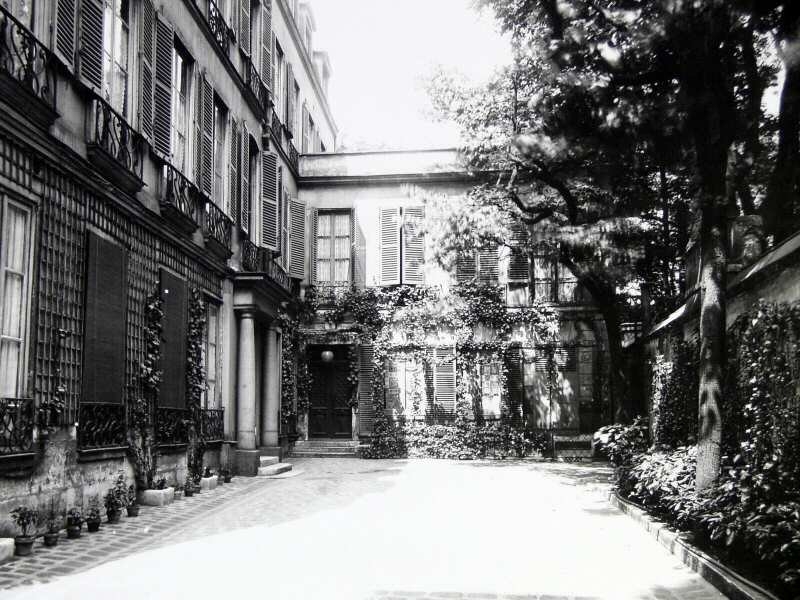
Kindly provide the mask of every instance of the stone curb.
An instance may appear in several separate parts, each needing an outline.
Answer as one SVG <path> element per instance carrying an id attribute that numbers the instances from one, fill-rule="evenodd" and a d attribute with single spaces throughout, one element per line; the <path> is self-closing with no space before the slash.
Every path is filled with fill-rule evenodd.
<path id="1" fill-rule="evenodd" d="M 654 538 L 672 554 L 725 595 L 732 600 L 779 600 L 779 598 L 729 569 L 688 542 L 683 535 L 671 529 L 664 523 L 657 520 L 635 504 L 620 497 L 617 493 L 612 491 L 609 495 L 610 503 L 638 523 Z"/>

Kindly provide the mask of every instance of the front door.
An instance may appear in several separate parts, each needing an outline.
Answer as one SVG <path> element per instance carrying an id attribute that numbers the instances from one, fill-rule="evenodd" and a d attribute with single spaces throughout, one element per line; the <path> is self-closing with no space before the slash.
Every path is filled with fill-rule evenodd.
<path id="1" fill-rule="evenodd" d="M 334 347 L 325 349 L 333 354 L 331 360 L 316 360 L 326 350 L 312 351 L 311 355 L 316 359 L 311 361 L 311 374 L 312 378 L 311 401 L 309 416 L 309 436 L 314 437 L 333 437 L 352 438 L 352 411 L 348 403 L 351 386 L 348 380 L 349 365 L 345 346 Z"/>

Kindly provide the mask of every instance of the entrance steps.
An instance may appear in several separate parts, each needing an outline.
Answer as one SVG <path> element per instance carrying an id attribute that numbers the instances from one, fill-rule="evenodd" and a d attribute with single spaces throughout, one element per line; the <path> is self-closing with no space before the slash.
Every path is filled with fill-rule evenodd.
<path id="1" fill-rule="evenodd" d="M 295 457 L 347 458 L 350 457 L 354 458 L 358 457 L 357 448 L 359 442 L 348 439 L 311 439 L 309 440 L 296 442 L 290 454 Z"/>
<path id="2" fill-rule="evenodd" d="M 274 456 L 261 456 L 259 460 L 260 462 L 258 470 L 258 476 L 275 476 L 292 470 L 292 464 L 286 463 L 281 463 L 278 457 Z"/>
<path id="3" fill-rule="evenodd" d="M 591 461 L 593 456 L 592 441 L 592 434 L 580 434 L 578 435 L 553 435 L 553 448 L 554 458 L 569 461 Z"/>

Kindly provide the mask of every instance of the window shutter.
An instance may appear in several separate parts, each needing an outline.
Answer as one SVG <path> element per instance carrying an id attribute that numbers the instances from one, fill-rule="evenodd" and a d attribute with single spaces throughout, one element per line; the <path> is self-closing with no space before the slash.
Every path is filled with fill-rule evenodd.
<path id="1" fill-rule="evenodd" d="M 404 284 L 419 285 L 424 283 L 424 274 L 425 242 L 423 230 L 425 213 L 425 206 L 405 207 L 403 217 L 403 230 L 402 279 Z"/>
<path id="2" fill-rule="evenodd" d="M 511 237 L 510 241 L 511 251 L 508 264 L 508 282 L 527 282 L 529 279 L 529 259 L 527 249 L 527 232 L 523 224 L 516 223 L 511 226 Z"/>
<path id="3" fill-rule="evenodd" d="M 233 219 L 242 229 L 246 231 L 245 221 L 243 220 L 244 212 L 244 208 L 242 200 L 239 193 L 241 188 L 239 171 L 241 156 L 241 139 L 237 121 L 231 116 L 229 122 L 230 137 L 229 160 L 229 203 L 231 207 L 232 214 L 231 215 Z"/>
<path id="4" fill-rule="evenodd" d="M 248 55 L 251 55 L 251 41 L 250 0 L 239 0 L 240 5 L 239 20 L 239 40 L 240 46 L 243 52 Z"/>
<path id="5" fill-rule="evenodd" d="M 475 279 L 477 272 L 475 253 L 471 251 L 467 253 L 458 254 L 456 266 L 456 278 L 458 283 L 466 283 Z"/>
<path id="6" fill-rule="evenodd" d="M 280 222 L 281 226 L 280 233 L 280 245 L 279 249 L 281 254 L 281 264 L 288 272 L 290 259 L 289 236 L 289 194 L 287 189 L 282 187 L 280 199 Z"/>
<path id="7" fill-rule="evenodd" d="M 381 285 L 395 285 L 400 283 L 400 208 L 381 208 L 379 212 L 380 222 L 380 254 L 381 266 L 380 277 Z"/>
<path id="8" fill-rule="evenodd" d="M 291 198 L 290 203 L 291 218 L 290 233 L 291 246 L 290 253 L 290 276 L 294 278 L 301 279 L 305 279 L 305 256 L 306 238 L 305 203 L 297 198 Z"/>
<path id="9" fill-rule="evenodd" d="M 291 137 L 293 137 L 295 132 L 295 100 L 295 81 L 291 64 L 287 62 L 287 87 L 286 91 L 287 95 L 287 116 L 285 125 Z"/>
<path id="10" fill-rule="evenodd" d="M 352 228 L 353 260 L 353 280 L 356 287 L 361 288 L 366 287 L 366 242 L 363 230 L 360 223 L 358 211 L 354 208 L 351 217 Z"/>
<path id="11" fill-rule="evenodd" d="M 162 336 L 162 355 L 161 366 L 163 375 L 158 402 L 165 407 L 182 408 L 186 407 L 185 387 L 187 308 L 187 290 L 185 280 L 161 268 L 160 274 L 161 296 L 163 303 L 164 320 Z"/>
<path id="12" fill-rule="evenodd" d="M 54 48 L 57 55 L 71 70 L 74 66 L 75 54 L 76 0 L 57 0 L 55 19 L 56 19 Z"/>
<path id="13" fill-rule="evenodd" d="M 455 413 L 455 391 L 456 381 L 455 360 L 454 351 L 449 348 L 436 348 L 434 351 L 434 364 L 433 368 L 434 384 L 434 396 L 435 406 L 437 413 L 449 416 Z"/>
<path id="14" fill-rule="evenodd" d="M 202 132 L 201 163 L 201 177 L 200 186 L 202 191 L 210 198 L 212 198 L 214 174 L 213 169 L 214 139 L 213 141 L 214 129 L 214 93 L 213 88 L 203 74 L 200 80 L 200 102 L 202 106 L 200 124 Z"/>
<path id="15" fill-rule="evenodd" d="M 122 403 L 125 380 L 126 358 L 127 275 L 125 252 L 122 247 L 101 237 L 90 231 L 88 235 L 88 249 L 85 309 L 85 324 L 83 358 L 83 403 Z"/>
<path id="16" fill-rule="evenodd" d="M 312 208 L 310 221 L 311 227 L 310 235 L 311 239 L 310 248 L 311 246 L 311 274 L 310 278 L 313 285 L 317 284 L 317 251 L 318 229 L 318 211 L 316 208 Z"/>
<path id="17" fill-rule="evenodd" d="M 193 142 L 194 162 L 193 166 L 194 170 L 193 177 L 197 186 L 202 189 L 202 149 L 203 143 L 202 120 L 202 100 L 203 82 L 202 75 L 198 72 L 195 78 L 193 88 L 195 92 L 195 98 L 193 114 Z"/>
<path id="18" fill-rule="evenodd" d="M 374 348 L 372 344 L 362 344 L 359 348 L 359 369 L 358 392 L 358 411 L 359 433 L 363 435 L 372 433 L 374 418 L 373 395 L 373 387 L 374 367 L 373 362 L 374 352 Z"/>
<path id="19" fill-rule="evenodd" d="M 261 11 L 262 19 L 261 44 L 261 75 L 263 83 L 272 89 L 272 56 L 271 52 L 272 42 L 272 13 L 271 0 L 262 0 L 262 7 Z"/>
<path id="20" fill-rule="evenodd" d="M 80 29 L 79 74 L 86 84 L 99 90 L 102 88 L 103 70 L 103 7 L 102 2 L 96 0 L 82 0 L 80 14 Z"/>
<path id="21" fill-rule="evenodd" d="M 174 39 L 172 26 L 159 14 L 156 19 L 155 62 L 154 115 L 153 130 L 154 146 L 157 152 L 166 157 L 171 156 L 172 103 L 173 61 Z"/>
<path id="22" fill-rule="evenodd" d="M 154 42 L 154 23 L 155 15 L 152 0 L 142 0 L 142 7 L 139 28 L 140 77 L 139 86 L 139 129 L 148 140 L 153 141 L 153 64 L 155 47 Z"/>
<path id="23" fill-rule="evenodd" d="M 479 259 L 479 281 L 483 284 L 497 284 L 499 271 L 498 266 L 498 247 L 482 248 L 478 253 Z"/>
<path id="24" fill-rule="evenodd" d="M 241 176 L 239 184 L 240 188 L 239 192 L 241 211 L 241 228 L 249 234 L 251 221 L 251 210 L 252 212 L 250 189 L 250 140 L 249 131 L 245 122 L 243 119 L 240 134 L 240 163 L 239 165 Z"/>
<path id="25" fill-rule="evenodd" d="M 261 205 L 261 242 L 262 246 L 274 251 L 278 250 L 278 193 L 277 168 L 277 155 L 269 152 L 262 152 Z"/>
<path id="26" fill-rule="evenodd" d="M 524 383 L 521 352 L 519 347 L 513 347 L 508 350 L 505 360 L 507 371 L 507 385 L 510 402 L 509 403 L 512 414 L 512 423 L 516 423 L 516 419 L 524 417 L 524 402 L 523 391 Z"/>

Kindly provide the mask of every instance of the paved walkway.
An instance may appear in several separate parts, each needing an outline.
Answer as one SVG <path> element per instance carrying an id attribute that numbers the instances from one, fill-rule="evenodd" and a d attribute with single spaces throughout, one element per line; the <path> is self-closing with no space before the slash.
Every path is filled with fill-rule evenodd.
<path id="1" fill-rule="evenodd" d="M 75 540 L 61 540 L 57 548 L 36 547 L 36 556 L 0 565 L 1 598 L 98 599 L 214 598 L 327 599 L 493 598 L 723 600 L 723 596 L 671 556 L 632 521 L 606 502 L 608 469 L 590 465 L 527 462 L 365 461 L 354 459 L 295 459 L 295 477 L 280 479 L 234 479 L 233 483 L 164 508 L 143 508 L 141 516 Z"/>

